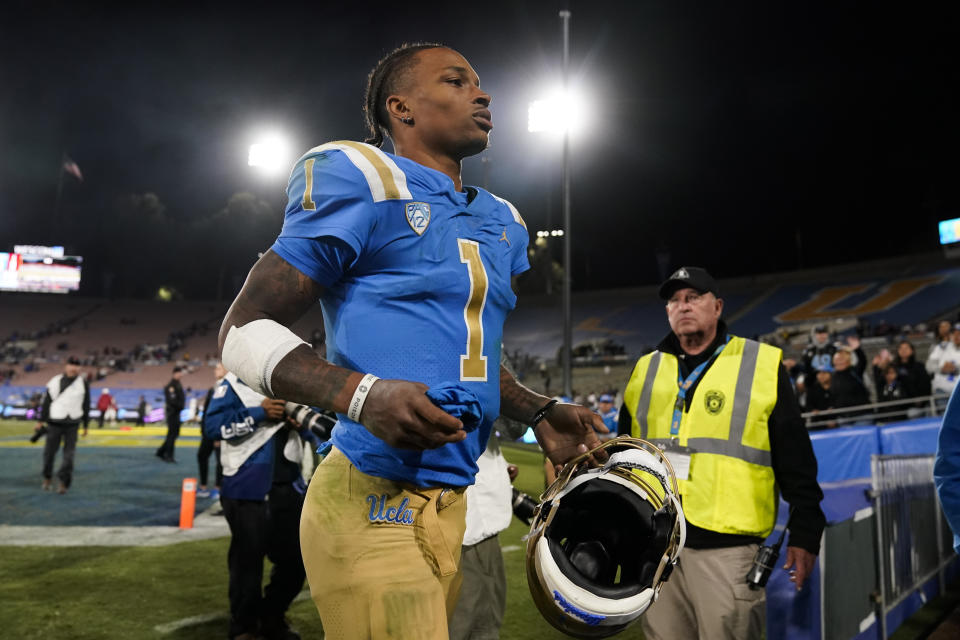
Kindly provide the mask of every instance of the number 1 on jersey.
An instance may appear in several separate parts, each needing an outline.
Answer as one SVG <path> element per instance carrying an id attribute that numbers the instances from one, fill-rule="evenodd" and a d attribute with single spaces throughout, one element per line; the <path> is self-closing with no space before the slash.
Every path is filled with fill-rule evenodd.
<path id="1" fill-rule="evenodd" d="M 316 211 L 316 204 L 312 201 L 313 179 L 313 169 L 315 162 L 315 158 L 309 158 L 304 162 L 305 186 L 302 201 L 302 208 L 306 211 Z"/>
<path id="2" fill-rule="evenodd" d="M 487 357 L 483 355 L 483 334 L 482 315 L 488 291 L 488 278 L 479 253 L 479 244 L 475 241 L 458 238 L 460 261 L 467 265 L 470 284 L 470 290 L 464 310 L 464 317 L 467 329 L 466 354 L 460 355 L 460 381 L 487 381 Z"/>

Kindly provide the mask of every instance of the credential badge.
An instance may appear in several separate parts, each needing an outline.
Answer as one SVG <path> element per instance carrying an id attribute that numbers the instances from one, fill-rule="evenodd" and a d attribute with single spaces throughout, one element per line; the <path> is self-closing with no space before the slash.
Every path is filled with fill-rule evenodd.
<path id="1" fill-rule="evenodd" d="M 410 202 L 405 205 L 405 212 L 408 223 L 415 233 L 422 236 L 429 224 L 431 216 L 430 205 L 423 202 Z"/>

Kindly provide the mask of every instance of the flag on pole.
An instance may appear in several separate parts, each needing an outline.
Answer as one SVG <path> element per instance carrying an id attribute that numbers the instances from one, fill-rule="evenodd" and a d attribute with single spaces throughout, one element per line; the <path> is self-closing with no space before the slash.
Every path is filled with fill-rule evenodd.
<path id="1" fill-rule="evenodd" d="M 62 171 L 66 172 L 72 175 L 81 182 L 84 180 L 80 169 L 76 162 L 74 161 L 68 156 L 65 153 L 63 157 Z"/>

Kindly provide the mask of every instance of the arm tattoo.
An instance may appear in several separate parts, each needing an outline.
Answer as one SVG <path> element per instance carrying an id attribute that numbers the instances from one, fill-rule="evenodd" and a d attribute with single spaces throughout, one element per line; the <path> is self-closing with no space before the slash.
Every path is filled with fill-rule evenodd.
<path id="1" fill-rule="evenodd" d="M 313 306 L 323 292 L 322 287 L 271 251 L 267 251 L 251 270 L 242 289 L 226 314 L 219 336 L 220 351 L 231 326 L 242 326 L 257 319 L 269 319 L 288 327 L 294 323 Z M 362 374 L 332 365 L 318 355 L 306 345 L 301 345 L 284 357 L 274 370 L 271 385 L 276 397 L 345 413 L 356 386 L 362 378 Z"/>
<path id="2" fill-rule="evenodd" d="M 362 373 L 336 366 L 321 358 L 306 345 L 300 345 L 281 360 L 274 370 L 271 385 L 275 395 L 284 399 L 327 409 L 342 413 L 346 413 L 354 392 L 363 377 Z"/>
<path id="3" fill-rule="evenodd" d="M 536 412 L 548 402 L 550 399 L 533 391 L 518 382 L 505 367 L 501 365 L 500 374 L 501 414 L 508 418 L 530 424 Z"/>

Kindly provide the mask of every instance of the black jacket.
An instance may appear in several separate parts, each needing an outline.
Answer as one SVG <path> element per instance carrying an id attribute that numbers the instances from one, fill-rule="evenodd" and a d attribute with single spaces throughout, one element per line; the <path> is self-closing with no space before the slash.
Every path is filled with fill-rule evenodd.
<path id="1" fill-rule="evenodd" d="M 181 411 L 185 406 L 185 396 L 183 388 L 179 380 L 171 379 L 164 388 L 164 392 L 165 402 L 167 410 Z"/>
<path id="2" fill-rule="evenodd" d="M 870 404 L 869 394 L 861 379 L 852 368 L 841 371 L 834 371 L 832 375 L 831 394 L 833 398 L 833 406 L 825 408 L 838 408 Z"/>
<path id="3" fill-rule="evenodd" d="M 818 553 L 821 537 L 826 521 L 820 506 L 823 494 L 817 482 L 817 462 L 808 433 L 804 425 L 788 373 L 781 363 L 779 367 L 776 403 L 768 422 L 772 462 L 776 483 L 785 500 L 789 503 L 793 511 L 789 526 L 790 536 L 789 545 L 802 548 L 813 553 Z M 711 359 L 718 346 L 726 337 L 727 329 L 724 322 L 720 321 L 714 342 L 698 355 L 690 356 L 684 353 L 676 336 L 672 332 L 658 345 L 657 350 L 677 356 L 681 373 L 684 377 L 707 358 Z M 760 542 L 758 537 L 721 533 L 697 527 L 688 522 L 686 547 L 695 548 L 711 548 L 724 547 Z M 628 408 L 624 405 L 619 412 L 618 435 L 631 435 L 632 417 Z M 688 413 L 702 374 L 687 393 L 684 410 Z"/>
<path id="4" fill-rule="evenodd" d="M 898 369 L 898 380 L 902 386 L 905 397 L 909 398 L 927 396 L 932 394 L 931 378 L 924 365 L 916 360 L 912 354 L 906 361 L 901 361 L 899 356 L 894 359 L 893 364 Z"/>

